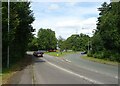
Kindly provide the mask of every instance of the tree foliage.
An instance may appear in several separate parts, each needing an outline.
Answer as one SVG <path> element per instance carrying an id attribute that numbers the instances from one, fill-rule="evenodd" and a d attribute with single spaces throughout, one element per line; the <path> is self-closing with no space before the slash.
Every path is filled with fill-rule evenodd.
<path id="1" fill-rule="evenodd" d="M 28 50 L 33 51 L 37 51 L 38 49 L 38 37 L 37 39 L 34 35 L 31 40 L 28 44 Z"/>
<path id="2" fill-rule="evenodd" d="M 57 41 L 55 34 L 55 32 L 50 29 L 46 29 L 40 28 L 38 32 L 38 36 L 37 34 L 38 38 L 38 49 L 41 50 L 45 50 L 56 49 Z"/>
<path id="3" fill-rule="evenodd" d="M 60 36 L 59 35 L 58 42 L 58 48 L 59 46 L 61 53 L 64 49 L 64 45 L 65 39 Z"/>
<path id="4" fill-rule="evenodd" d="M 6 66 L 7 58 L 7 47 L 9 46 L 10 55 L 9 59 L 10 57 L 10 64 L 11 64 L 17 61 L 22 58 L 23 58 L 24 55 L 27 49 L 27 47 L 29 40 L 32 36 L 32 33 L 30 33 L 34 30 L 33 29 L 31 25 L 31 24 L 34 20 L 33 14 L 31 10 L 30 9 L 30 2 L 13 2 L 11 3 L 10 1 L 10 17 L 9 30 L 9 34 L 8 31 L 8 4 L 7 2 L 3 2 L 2 5 L 2 43 L 3 45 L 2 49 L 2 53 L 3 61 L 1 62 L 5 62 L 3 64 L 3 66 Z"/>
<path id="5" fill-rule="evenodd" d="M 119 27 L 120 19 L 120 2 L 112 2 L 109 4 L 107 4 L 106 2 L 101 5 L 103 6 L 99 8 L 100 13 L 99 16 L 97 25 L 97 29 L 93 37 L 93 48 L 92 52 L 94 57 L 102 58 L 111 60 L 116 61 L 120 61 L 120 25 Z"/>
<path id="6" fill-rule="evenodd" d="M 80 35 L 76 34 L 74 34 L 69 37 L 65 40 L 62 41 L 60 38 L 58 41 L 58 43 L 60 47 L 60 49 L 68 51 L 66 50 L 70 49 L 68 50 L 79 51 L 87 51 L 88 44 L 89 36 L 81 33 Z"/>

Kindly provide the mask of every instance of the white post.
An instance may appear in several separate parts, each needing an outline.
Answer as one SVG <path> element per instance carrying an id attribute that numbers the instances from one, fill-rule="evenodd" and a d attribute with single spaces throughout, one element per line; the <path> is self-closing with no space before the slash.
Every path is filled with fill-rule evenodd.
<path id="1" fill-rule="evenodd" d="M 9 24 L 10 14 L 9 16 L 10 12 L 10 5 L 9 0 L 8 1 L 8 43 L 9 41 Z M 8 45 L 8 49 L 7 62 L 7 66 L 9 69 L 9 43 Z"/>

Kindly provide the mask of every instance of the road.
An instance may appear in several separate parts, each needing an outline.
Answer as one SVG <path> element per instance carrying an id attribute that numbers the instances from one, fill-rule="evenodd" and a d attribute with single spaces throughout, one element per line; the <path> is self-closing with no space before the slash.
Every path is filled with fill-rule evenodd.
<path id="1" fill-rule="evenodd" d="M 85 60 L 83 60 L 79 55 L 81 54 L 72 54 L 68 56 L 65 57 L 65 59 L 60 58 L 51 56 L 45 54 L 43 58 L 36 58 L 33 56 L 32 55 L 33 60 L 33 64 L 27 67 L 19 74 L 17 76 L 20 76 L 21 73 L 23 75 L 21 76 L 18 81 L 18 77 L 15 79 L 14 80 L 14 84 L 18 83 L 21 84 L 118 84 L 117 71 L 118 71 L 117 66 L 113 66 L 102 64 L 97 63 Z M 31 54 L 33 53 L 28 53 Z M 77 58 L 77 62 L 76 60 Z M 16 81 L 18 82 L 15 82 Z"/>
<path id="2" fill-rule="evenodd" d="M 80 58 L 81 56 L 81 54 L 77 53 L 79 54 L 72 54 L 65 56 L 65 60 L 66 59 L 70 61 L 78 66 L 85 68 L 88 70 L 89 70 L 103 74 L 116 78 L 118 78 L 118 66 L 115 66 L 103 64 L 95 62 L 94 62 Z"/>

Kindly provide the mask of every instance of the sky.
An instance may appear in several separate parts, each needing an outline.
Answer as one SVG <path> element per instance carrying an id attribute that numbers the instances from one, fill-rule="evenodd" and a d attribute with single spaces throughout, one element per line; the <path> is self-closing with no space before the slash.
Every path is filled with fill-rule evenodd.
<path id="1" fill-rule="evenodd" d="M 75 1 L 77 2 L 73 1 L 69 2 L 70 1 L 62 2 L 64 1 L 58 2 L 54 0 L 55 1 L 49 2 L 32 2 L 31 5 L 31 11 L 32 9 L 34 14 L 35 20 L 32 24 L 33 28 L 37 29 L 35 30 L 37 31 L 33 33 L 37 35 L 37 33 L 40 28 L 42 28 L 47 29 L 47 28 L 51 29 L 56 32 L 56 37 L 59 38 L 59 36 L 60 36 L 65 39 L 66 39 L 72 35 L 73 34 L 79 34 L 81 33 L 86 34 L 90 36 L 94 35 L 93 34 L 94 29 L 96 29 L 97 18 L 99 17 L 99 12 L 97 8 L 101 7 L 101 4 L 105 1 L 99 2 L 87 2 L 80 1 L 82 2 Z M 109 0 L 107 1 L 109 4 Z"/>

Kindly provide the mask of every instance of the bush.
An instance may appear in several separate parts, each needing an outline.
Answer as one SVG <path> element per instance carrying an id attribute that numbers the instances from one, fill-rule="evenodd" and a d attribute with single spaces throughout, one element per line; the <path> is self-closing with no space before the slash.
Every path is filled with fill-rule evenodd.
<path id="1" fill-rule="evenodd" d="M 120 54 L 118 53 L 112 53 L 110 56 L 109 60 L 114 61 L 120 62 Z"/>
<path id="2" fill-rule="evenodd" d="M 109 51 L 105 51 L 104 49 L 103 54 L 104 59 L 111 59 L 109 58 L 111 54 L 111 52 Z"/>
<path id="3" fill-rule="evenodd" d="M 88 57 L 93 57 L 93 55 L 91 51 L 88 53 L 87 54 Z"/>
<path id="4" fill-rule="evenodd" d="M 93 56 L 94 58 L 105 59 L 107 60 L 120 62 L 120 54 L 118 53 L 106 50 L 102 51 L 100 51 L 93 54 L 92 53 L 86 54 L 90 57 Z"/>
<path id="5" fill-rule="evenodd" d="M 103 56 L 103 52 L 101 51 L 99 52 L 98 52 L 94 54 L 93 55 L 94 59 L 95 58 L 103 59 L 104 57 Z"/>

